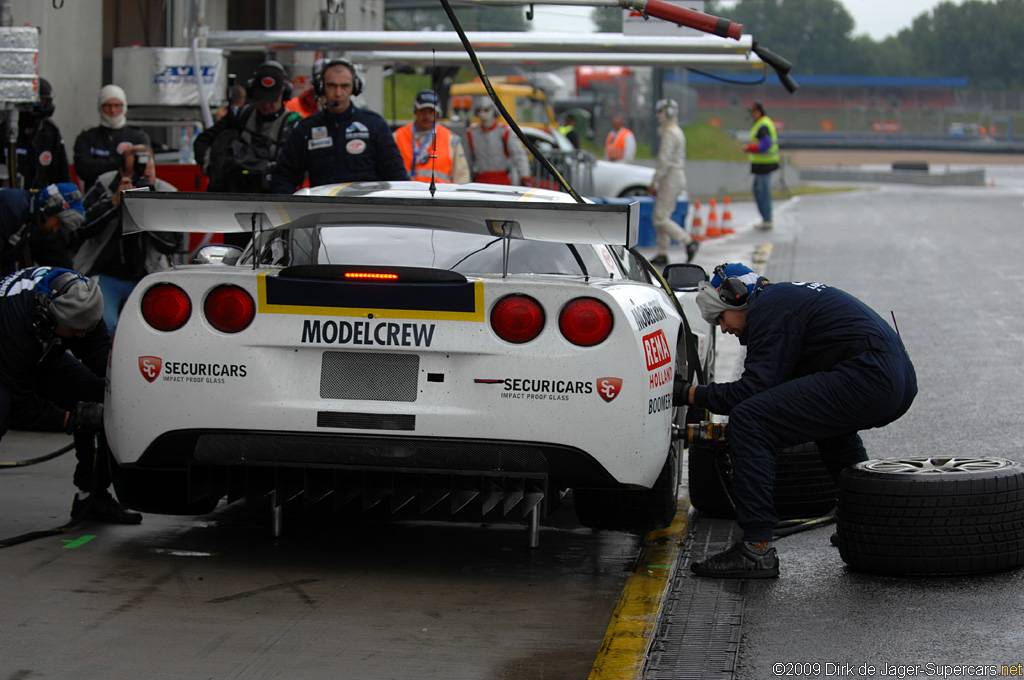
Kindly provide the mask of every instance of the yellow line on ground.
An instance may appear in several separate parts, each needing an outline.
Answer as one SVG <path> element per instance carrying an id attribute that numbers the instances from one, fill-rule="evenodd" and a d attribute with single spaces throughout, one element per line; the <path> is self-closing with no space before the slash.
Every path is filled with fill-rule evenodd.
<path id="1" fill-rule="evenodd" d="M 758 246 L 753 257 L 754 263 L 759 266 L 752 267 L 757 270 L 759 275 L 763 273 L 764 268 L 769 260 L 773 246 L 773 242 L 765 242 Z"/>
<path id="2" fill-rule="evenodd" d="M 628 579 L 608 627 L 599 653 L 589 676 L 589 680 L 632 680 L 640 678 L 657 623 L 658 614 L 668 586 L 675 574 L 677 555 L 685 537 L 689 510 L 689 503 L 680 499 L 675 517 L 669 527 L 649 532 L 645 537 L 637 567 Z"/>

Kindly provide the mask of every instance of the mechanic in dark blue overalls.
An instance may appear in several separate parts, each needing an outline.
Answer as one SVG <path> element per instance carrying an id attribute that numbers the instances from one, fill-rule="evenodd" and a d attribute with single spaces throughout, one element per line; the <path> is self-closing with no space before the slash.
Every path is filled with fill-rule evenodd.
<path id="1" fill-rule="evenodd" d="M 746 350 L 743 374 L 736 382 L 678 386 L 676 398 L 730 418 L 728 424 L 737 523 L 743 531 L 743 539 L 725 551 L 690 566 L 697 575 L 724 578 L 771 578 L 779 574 L 779 560 L 771 539 L 778 519 L 774 503 L 775 464 L 778 449 L 814 441 L 826 467 L 835 480 L 846 466 L 868 459 L 858 431 L 883 426 L 906 414 L 917 392 L 916 372 L 899 336 L 880 316 L 855 297 L 839 289 L 817 282 L 771 283 L 740 263 L 718 266 L 710 283 L 702 283 L 696 299 L 704 320 L 737 337 Z"/>
<path id="2" fill-rule="evenodd" d="M 103 299 L 98 284 L 69 269 L 46 267 L 22 269 L 0 280 L 0 389 L 0 438 L 12 427 L 32 431 L 64 431 L 74 435 L 78 461 L 73 480 L 79 490 L 72 503 L 72 518 L 136 525 L 141 521 L 141 514 L 123 508 L 108 491 L 111 481 L 109 453 L 101 432 L 105 374 L 110 338 L 102 321 Z M 94 433 L 99 433 L 100 451 L 95 451 Z"/>

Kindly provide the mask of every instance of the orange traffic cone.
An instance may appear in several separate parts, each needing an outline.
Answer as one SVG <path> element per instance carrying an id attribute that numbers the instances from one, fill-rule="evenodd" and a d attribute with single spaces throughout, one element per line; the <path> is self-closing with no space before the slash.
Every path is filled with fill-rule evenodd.
<path id="1" fill-rule="evenodd" d="M 710 198 L 709 205 L 708 223 L 705 234 L 708 238 L 716 238 L 724 235 L 719 226 L 717 212 L 716 198 Z"/>
<path id="2" fill-rule="evenodd" d="M 729 196 L 725 196 L 722 215 L 722 223 L 721 228 L 723 234 L 735 234 L 736 232 L 731 225 L 732 218 L 731 211 L 731 200 Z"/>
<path id="3" fill-rule="evenodd" d="M 702 242 L 706 240 L 704 233 L 703 224 L 700 212 L 701 206 L 699 201 L 694 201 L 693 206 L 693 216 L 691 224 L 690 234 L 694 241 Z"/>

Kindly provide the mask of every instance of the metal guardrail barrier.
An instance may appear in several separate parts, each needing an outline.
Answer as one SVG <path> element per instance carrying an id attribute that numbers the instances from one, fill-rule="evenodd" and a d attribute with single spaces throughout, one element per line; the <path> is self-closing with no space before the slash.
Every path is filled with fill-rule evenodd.
<path id="1" fill-rule="evenodd" d="M 871 150 L 875 149 L 894 150 L 929 150 L 980 153 L 1004 153 L 1015 154 L 1024 153 L 1024 139 L 1016 138 L 1011 140 L 988 137 L 957 138 L 944 135 L 930 135 L 901 133 L 816 133 L 786 132 L 779 134 L 779 144 L 781 149 L 858 149 Z"/>
<path id="2" fill-rule="evenodd" d="M 593 171 L 596 160 L 592 153 L 582 150 L 565 151 L 543 149 L 543 153 L 568 183 L 582 196 L 592 195 L 594 186 Z M 530 174 L 536 178 L 538 187 L 558 190 L 562 190 L 555 178 L 543 167 L 537 159 L 530 158 Z"/>

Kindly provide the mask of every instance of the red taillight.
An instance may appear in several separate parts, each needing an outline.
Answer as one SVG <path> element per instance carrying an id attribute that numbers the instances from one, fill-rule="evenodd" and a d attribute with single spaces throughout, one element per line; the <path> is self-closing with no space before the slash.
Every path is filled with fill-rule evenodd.
<path id="1" fill-rule="evenodd" d="M 562 310 L 559 321 L 559 327 L 564 337 L 574 344 L 584 346 L 592 346 L 603 342 L 611 332 L 613 325 L 613 316 L 607 305 L 600 301 L 592 298 L 579 298 L 571 302 Z"/>
<path id="2" fill-rule="evenodd" d="M 175 285 L 167 283 L 159 283 L 147 290 L 141 301 L 141 309 L 142 315 L 146 322 L 154 328 L 161 331 L 173 331 L 179 329 L 189 320 L 191 313 L 191 303 L 189 297 L 182 289 Z"/>
<path id="3" fill-rule="evenodd" d="M 491 326 L 498 336 L 509 342 L 516 343 L 525 343 L 537 337 L 543 328 L 545 319 L 543 310 L 539 304 L 531 298 L 520 295 L 511 295 L 499 301 L 491 311 Z"/>
<path id="4" fill-rule="evenodd" d="M 234 333 L 243 330 L 251 323 L 255 316 L 255 304 L 250 294 L 242 288 L 234 285 L 221 285 L 209 293 L 204 304 L 204 312 L 207 319 L 214 328 L 226 333 Z"/>

